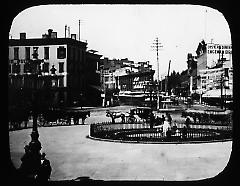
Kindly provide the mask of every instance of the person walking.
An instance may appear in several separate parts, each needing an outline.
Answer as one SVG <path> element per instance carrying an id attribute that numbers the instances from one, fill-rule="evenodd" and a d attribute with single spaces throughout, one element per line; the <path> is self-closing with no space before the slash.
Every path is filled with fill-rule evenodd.
<path id="1" fill-rule="evenodd" d="M 149 117 L 150 121 L 150 128 L 152 129 L 154 125 L 154 120 L 155 118 L 153 113 L 151 112 Z"/>
<path id="2" fill-rule="evenodd" d="M 172 118 L 170 114 L 171 113 L 167 113 L 167 117 L 170 125 L 171 127 L 172 122 Z"/>
<path id="3" fill-rule="evenodd" d="M 187 128 L 190 128 L 190 122 L 191 124 L 190 118 L 188 115 L 185 122 Z"/>
<path id="4" fill-rule="evenodd" d="M 164 124 L 165 118 L 165 116 L 163 114 L 161 120 L 162 120 L 162 124 Z"/>
<path id="5" fill-rule="evenodd" d="M 163 126 L 163 136 L 166 137 L 167 135 L 167 131 L 171 129 L 171 128 L 168 121 L 164 121 Z"/>

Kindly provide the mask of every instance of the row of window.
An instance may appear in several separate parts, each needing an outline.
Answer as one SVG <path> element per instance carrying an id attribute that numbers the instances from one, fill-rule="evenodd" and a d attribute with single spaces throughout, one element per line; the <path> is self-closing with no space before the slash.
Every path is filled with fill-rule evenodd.
<path id="1" fill-rule="evenodd" d="M 61 45 L 58 49 L 57 47 L 57 57 L 58 59 L 62 59 L 66 58 L 66 48 L 62 46 Z M 44 59 L 49 59 L 49 54 L 50 48 L 48 47 L 44 47 Z M 14 59 L 17 60 L 19 59 L 19 47 L 14 47 Z M 30 47 L 25 47 L 25 59 L 28 60 L 30 59 Z M 38 52 L 39 47 L 33 47 L 33 55 L 32 53 L 33 58 L 38 58 L 39 53 Z"/>
<path id="2" fill-rule="evenodd" d="M 34 73 L 36 69 L 36 68 L 33 64 L 27 63 L 23 64 L 22 62 L 22 64 L 16 63 L 12 63 L 14 64 L 9 64 L 9 73 L 17 73 L 17 74 L 21 72 L 21 68 L 23 72 L 24 73 Z M 55 65 L 53 65 L 50 70 L 50 64 L 48 62 L 44 62 L 42 65 L 42 69 L 41 67 L 42 72 L 47 73 L 49 73 L 51 71 L 52 74 L 55 74 L 56 70 L 54 66 Z M 64 72 L 64 62 L 60 62 L 58 63 L 59 67 L 58 66 L 59 71 L 57 72 L 62 73 Z"/>
<path id="3" fill-rule="evenodd" d="M 33 88 L 34 86 L 34 81 L 31 79 L 22 77 L 18 78 L 20 77 L 16 78 L 10 78 L 9 80 L 10 86 L 17 87 L 24 87 Z M 37 86 L 38 88 L 45 87 L 63 87 L 64 85 L 64 79 L 62 78 L 57 78 L 59 79 L 44 80 L 40 80 L 37 82 Z"/>

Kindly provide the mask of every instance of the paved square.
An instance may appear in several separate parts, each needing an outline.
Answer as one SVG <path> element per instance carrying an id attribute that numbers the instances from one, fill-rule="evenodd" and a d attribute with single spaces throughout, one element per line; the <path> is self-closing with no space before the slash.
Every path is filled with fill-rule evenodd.
<path id="1" fill-rule="evenodd" d="M 78 177 L 87 176 L 92 179 L 109 180 L 196 180 L 215 176 L 223 170 L 227 164 L 231 153 L 232 142 L 205 143 L 203 144 L 141 144 L 119 143 L 99 141 L 90 139 L 86 137 L 89 133 L 89 125 L 79 125 L 75 126 L 47 127 L 39 127 L 40 141 L 43 147 L 41 152 L 46 152 L 48 158 L 51 162 L 52 169 L 51 180 L 67 180 L 74 179 Z M 24 146 L 30 142 L 31 129 L 15 131 L 9 132 L 11 156 L 13 162 L 16 167 L 19 167 L 21 163 L 20 159 L 24 152 Z"/>

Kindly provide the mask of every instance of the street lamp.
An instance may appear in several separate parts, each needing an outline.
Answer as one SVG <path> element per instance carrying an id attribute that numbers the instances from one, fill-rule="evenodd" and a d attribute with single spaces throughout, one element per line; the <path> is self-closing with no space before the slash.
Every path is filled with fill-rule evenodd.
<path id="1" fill-rule="evenodd" d="M 224 102 L 225 108 L 226 110 L 226 102 L 227 98 L 226 93 L 226 89 L 230 88 L 229 87 L 229 80 L 227 76 L 225 76 L 224 79 L 224 85 L 225 95 L 224 98 L 225 96 Z"/>
<path id="2" fill-rule="evenodd" d="M 81 91 L 80 96 L 80 106 L 82 110 L 83 100 L 83 93 Z"/>
<path id="3" fill-rule="evenodd" d="M 34 58 L 31 62 L 32 69 L 33 85 L 33 105 L 32 109 L 33 113 L 33 124 L 31 136 L 31 140 L 29 143 L 29 145 L 25 146 L 25 153 L 22 159 L 22 163 L 21 167 L 27 167 L 27 170 L 23 170 L 23 174 L 27 176 L 32 176 L 36 175 L 39 168 L 41 164 L 41 155 L 40 151 L 42 147 L 40 141 L 38 140 L 39 136 L 37 125 L 38 108 L 37 99 L 37 91 L 38 87 L 37 83 L 38 77 L 39 76 L 41 72 L 40 67 L 40 63 L 43 62 L 36 57 L 38 56 L 34 56 Z"/>
<path id="4" fill-rule="evenodd" d="M 223 109 L 223 105 L 225 105 L 225 110 L 226 108 L 225 102 L 226 100 L 226 90 L 228 87 L 228 85 L 229 81 L 227 76 L 225 75 L 224 77 L 222 74 L 221 79 L 221 109 Z M 225 95 L 223 98 L 223 87 L 225 91 Z"/>

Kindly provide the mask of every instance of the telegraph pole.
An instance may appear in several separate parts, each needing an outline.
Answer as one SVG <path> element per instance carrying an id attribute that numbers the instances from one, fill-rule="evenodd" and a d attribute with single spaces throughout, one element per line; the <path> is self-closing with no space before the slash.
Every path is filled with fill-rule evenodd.
<path id="1" fill-rule="evenodd" d="M 159 42 L 158 37 L 154 40 L 153 46 L 152 46 L 155 51 L 156 51 L 157 57 L 157 109 L 161 108 L 160 107 L 160 103 L 159 90 L 159 75 L 160 77 L 159 68 L 159 50 L 163 47 L 161 43 Z"/>
<path id="2" fill-rule="evenodd" d="M 79 42 L 80 40 L 80 19 L 79 21 Z"/>

